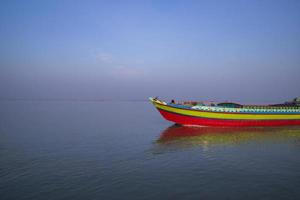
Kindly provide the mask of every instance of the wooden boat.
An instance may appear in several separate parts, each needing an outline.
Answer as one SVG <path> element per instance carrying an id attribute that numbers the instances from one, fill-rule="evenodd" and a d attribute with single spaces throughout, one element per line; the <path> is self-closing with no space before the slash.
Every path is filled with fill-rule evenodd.
<path id="1" fill-rule="evenodd" d="M 177 124 L 186 125 L 209 126 L 275 126 L 296 125 L 300 125 L 300 98 L 297 98 L 292 101 L 281 104 L 267 105 L 243 105 L 235 103 L 218 103 L 188 102 L 175 103 L 174 101 L 167 103 L 156 98 L 149 98 L 149 99 L 165 119 Z"/>

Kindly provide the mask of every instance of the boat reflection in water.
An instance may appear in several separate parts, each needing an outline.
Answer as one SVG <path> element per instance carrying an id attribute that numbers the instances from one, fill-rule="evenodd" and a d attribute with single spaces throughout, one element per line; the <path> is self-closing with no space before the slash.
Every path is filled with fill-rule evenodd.
<path id="1" fill-rule="evenodd" d="M 160 145 L 177 146 L 192 146 L 196 145 L 198 146 L 207 147 L 213 145 L 231 145 L 254 142 L 281 142 L 287 140 L 294 140 L 298 145 L 300 142 L 300 126 L 286 127 L 195 127 L 187 126 L 173 125 L 162 132 L 159 139 L 155 142 Z"/>

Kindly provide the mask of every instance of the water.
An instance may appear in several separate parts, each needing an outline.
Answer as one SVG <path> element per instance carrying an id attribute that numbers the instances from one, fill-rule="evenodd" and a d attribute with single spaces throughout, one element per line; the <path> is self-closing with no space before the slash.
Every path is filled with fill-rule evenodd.
<path id="1" fill-rule="evenodd" d="M 49 199 L 53 200 L 60 199 L 300 199 L 300 127 L 268 128 L 213 128 L 177 127 L 162 119 L 157 111 L 147 102 L 118 102 L 22 101 L 8 102 L 2 101 L 0 105 L 0 199 Z"/>

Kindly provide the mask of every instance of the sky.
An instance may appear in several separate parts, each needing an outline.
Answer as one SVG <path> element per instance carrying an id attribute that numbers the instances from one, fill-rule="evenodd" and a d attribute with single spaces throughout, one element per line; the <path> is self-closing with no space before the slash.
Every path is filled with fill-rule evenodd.
<path id="1" fill-rule="evenodd" d="M 0 99 L 73 99 L 90 100 L 94 99 L 115 100 L 145 100 L 151 96 L 158 96 L 164 99 L 181 99 L 231 101 L 246 103 L 267 102 L 281 102 L 300 96 L 300 1 L 286 0 L 209 0 L 205 1 L 199 0 L 141 0 L 137 1 L 115 0 L 62 0 L 28 1 L 0 0 Z"/>

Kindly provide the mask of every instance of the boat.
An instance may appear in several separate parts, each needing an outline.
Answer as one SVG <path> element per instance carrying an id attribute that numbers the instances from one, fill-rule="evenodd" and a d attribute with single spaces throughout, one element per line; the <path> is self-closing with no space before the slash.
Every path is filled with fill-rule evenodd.
<path id="1" fill-rule="evenodd" d="M 157 98 L 150 97 L 149 99 L 165 119 L 179 125 L 200 126 L 237 126 L 241 127 L 252 126 L 281 126 L 300 125 L 300 98 L 296 98 L 292 101 L 280 104 L 262 105 L 246 105 L 230 102 L 223 102 L 219 103 L 211 102 L 203 102 L 190 101 L 176 102 L 173 100 L 168 103 Z"/>

